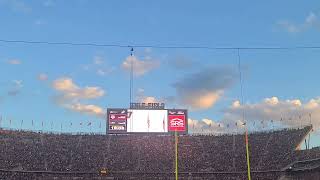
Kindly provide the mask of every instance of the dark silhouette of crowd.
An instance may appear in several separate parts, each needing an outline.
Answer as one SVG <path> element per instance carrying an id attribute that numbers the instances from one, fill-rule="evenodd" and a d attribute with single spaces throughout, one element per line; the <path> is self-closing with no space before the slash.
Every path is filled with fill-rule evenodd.
<path id="1" fill-rule="evenodd" d="M 11 179 L 15 177 L 34 177 L 30 179 L 49 179 L 55 177 L 62 179 L 68 177 L 76 177 L 89 178 L 93 176 L 100 177 L 99 172 L 102 168 L 107 169 L 107 176 L 120 177 L 124 179 L 131 177 L 139 177 L 145 179 L 155 177 L 159 179 L 174 176 L 175 164 L 175 140 L 173 135 L 137 134 L 123 135 L 79 135 L 40 133 L 33 132 L 0 130 L 0 177 L 7 177 Z M 197 177 L 207 179 L 247 179 L 247 169 L 245 137 L 242 133 L 236 135 L 180 135 L 178 139 L 178 160 L 179 174 L 183 178 Z M 283 168 L 294 161 L 310 156 L 315 157 L 320 155 L 316 153 L 297 152 L 295 149 L 312 127 L 308 126 L 300 129 L 285 129 L 277 131 L 249 133 L 249 147 L 252 176 L 258 179 L 275 179 L 280 176 Z"/>
<path id="2" fill-rule="evenodd" d="M 300 151 L 296 151 L 294 156 L 297 161 L 305 160 L 318 159 L 320 158 L 320 147 L 314 147 L 314 148 L 306 150 Z"/>

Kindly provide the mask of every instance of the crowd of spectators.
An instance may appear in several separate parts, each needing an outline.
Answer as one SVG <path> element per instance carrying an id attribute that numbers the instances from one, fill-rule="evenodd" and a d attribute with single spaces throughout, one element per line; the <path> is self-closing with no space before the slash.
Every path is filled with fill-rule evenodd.
<path id="1" fill-rule="evenodd" d="M 146 176 L 145 178 L 156 176 L 162 177 L 167 176 L 173 176 L 175 165 L 175 138 L 171 135 L 140 134 L 120 135 L 84 135 L 50 134 L 20 131 L 14 131 L 0 130 L 0 169 L 5 170 L 0 172 L 0 177 L 5 176 L 11 177 L 20 175 L 23 176 L 27 175 L 38 176 L 30 171 L 36 172 L 42 176 L 55 173 L 71 173 L 82 172 L 81 178 L 84 174 L 97 174 L 102 168 L 106 168 L 109 174 L 116 176 Z M 237 135 L 222 135 L 218 136 L 210 135 L 180 135 L 178 139 L 178 166 L 181 177 L 189 178 L 195 176 L 206 178 L 219 179 L 223 180 L 228 179 L 241 179 L 246 176 L 247 165 L 246 156 L 245 137 L 242 133 Z M 278 131 L 254 133 L 249 135 L 249 145 L 251 168 L 254 177 L 262 177 L 265 179 L 272 179 L 279 175 L 280 170 L 298 158 L 303 158 L 303 153 L 294 151 L 296 147 L 302 140 L 311 127 L 310 126 L 300 129 L 286 129 Z"/>
<path id="2" fill-rule="evenodd" d="M 301 151 L 296 151 L 294 155 L 295 159 L 298 161 L 306 160 L 319 159 L 320 157 L 320 147 L 314 147 L 314 148 Z"/>

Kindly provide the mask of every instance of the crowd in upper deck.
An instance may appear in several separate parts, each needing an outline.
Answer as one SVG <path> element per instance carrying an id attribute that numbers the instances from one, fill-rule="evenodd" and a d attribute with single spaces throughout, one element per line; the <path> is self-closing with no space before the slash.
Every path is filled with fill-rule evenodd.
<path id="1" fill-rule="evenodd" d="M 0 136 L 0 169 L 24 171 L 53 171 L 72 172 L 76 171 L 85 172 L 98 172 L 101 168 L 105 168 L 110 172 L 117 172 L 121 171 L 132 172 L 151 172 L 155 173 L 174 172 L 175 144 L 174 136 L 168 135 L 81 135 L 55 134 L 46 134 L 30 132 L 16 131 L 1 131 Z M 239 172 L 247 170 L 245 139 L 243 134 L 237 135 L 220 135 L 222 136 L 204 135 L 181 135 L 178 139 L 178 153 L 179 171 L 184 172 Z M 309 130 L 310 126 L 302 129 L 286 129 L 278 131 L 249 134 L 249 145 L 251 168 L 253 170 L 279 170 L 298 158 L 295 148 Z M 299 157 L 303 156 L 300 152 Z"/>

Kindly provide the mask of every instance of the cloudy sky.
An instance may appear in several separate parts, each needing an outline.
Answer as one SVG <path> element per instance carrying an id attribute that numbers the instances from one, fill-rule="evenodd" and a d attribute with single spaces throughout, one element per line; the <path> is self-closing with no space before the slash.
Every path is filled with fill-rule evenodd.
<path id="1" fill-rule="evenodd" d="M 217 50 L 184 48 L 179 49 L 144 47 L 134 47 L 134 56 L 130 57 L 130 47 L 84 46 L 72 45 L 9 43 L 2 40 L 65 42 L 92 44 L 117 44 L 127 46 L 197 46 L 220 47 L 280 47 L 319 46 L 320 20 L 319 1 L 300 2 L 296 1 L 271 1 L 261 2 L 243 1 L 239 2 L 231 1 L 216 2 L 210 1 L 193 2 L 189 1 L 96 1 L 82 0 L 72 1 L 52 0 L 34 1 L 12 0 L 0 0 L 0 113 L 2 117 L 1 127 L 50 130 L 57 131 L 87 131 L 100 132 L 105 131 L 104 116 L 107 107 L 129 107 L 129 79 L 130 64 L 133 63 L 134 75 L 133 95 L 136 102 L 165 102 L 167 108 L 189 108 L 189 130 L 195 132 L 235 132 L 243 129 L 242 125 L 245 121 L 250 131 L 271 129 L 281 127 L 299 127 L 312 122 L 315 130 L 312 141 L 314 145 L 320 145 L 319 139 L 320 117 L 320 102 L 319 65 L 320 49 L 310 49 L 256 50 L 252 49 L 240 50 L 243 98 L 241 94 L 238 51 L 234 49 Z"/>

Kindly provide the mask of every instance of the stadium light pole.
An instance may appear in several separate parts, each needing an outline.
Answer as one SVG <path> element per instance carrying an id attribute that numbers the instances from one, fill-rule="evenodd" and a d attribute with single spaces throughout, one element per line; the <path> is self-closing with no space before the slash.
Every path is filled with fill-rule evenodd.
<path id="1" fill-rule="evenodd" d="M 131 106 L 133 93 L 132 94 L 133 90 L 133 64 L 134 66 L 133 61 L 133 55 L 134 57 L 133 52 L 134 51 L 133 47 L 131 47 L 130 54 L 130 91 L 129 89 L 130 93 L 130 95 L 129 99 L 130 97 L 130 102 L 129 106 Z"/>

